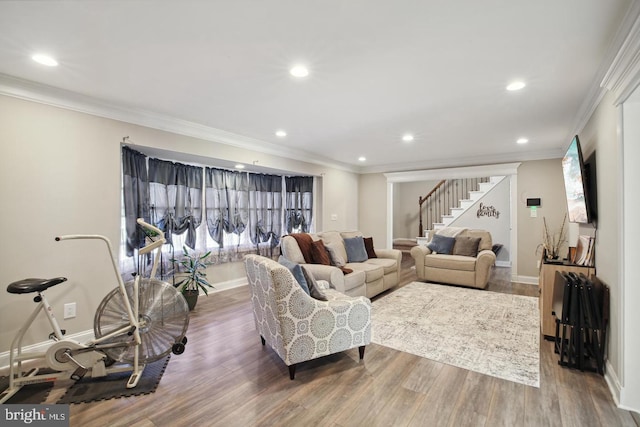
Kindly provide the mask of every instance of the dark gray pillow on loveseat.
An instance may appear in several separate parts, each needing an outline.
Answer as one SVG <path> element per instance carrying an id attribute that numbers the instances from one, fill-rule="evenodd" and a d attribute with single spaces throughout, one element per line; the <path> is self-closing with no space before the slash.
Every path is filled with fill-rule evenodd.
<path id="1" fill-rule="evenodd" d="M 455 242 L 455 238 L 434 234 L 431 241 L 426 246 L 433 252 L 439 254 L 444 254 L 451 255 Z"/>
<path id="2" fill-rule="evenodd" d="M 477 237 L 459 236 L 455 238 L 455 242 L 452 254 L 457 255 L 473 257 L 477 257 L 479 244 L 481 239 Z"/>

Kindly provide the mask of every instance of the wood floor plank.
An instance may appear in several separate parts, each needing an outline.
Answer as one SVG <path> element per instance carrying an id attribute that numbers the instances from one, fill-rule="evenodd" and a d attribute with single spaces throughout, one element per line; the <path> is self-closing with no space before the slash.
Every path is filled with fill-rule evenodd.
<path id="1" fill-rule="evenodd" d="M 558 399 L 562 421 L 564 426 L 579 426 L 584 427 L 589 426 L 601 426 L 600 419 L 593 403 L 585 376 L 592 374 L 556 365 L 555 368 L 556 372 Z"/>
<path id="2" fill-rule="evenodd" d="M 412 369 L 410 374 L 405 381 L 403 385 L 406 389 L 425 394 L 431 389 L 433 383 L 438 376 L 444 364 L 424 358 L 420 358 L 416 365 Z"/>
<path id="3" fill-rule="evenodd" d="M 377 367 L 374 371 L 370 371 L 371 365 L 367 364 L 367 369 L 371 374 L 373 380 L 367 389 L 358 389 L 356 393 L 345 402 L 348 406 L 338 414 L 334 421 L 338 424 L 347 426 L 356 423 L 370 424 L 375 423 L 390 397 L 397 392 L 408 373 L 408 369 L 417 363 L 418 357 L 379 346 L 381 348 L 377 355 L 388 355 L 388 357 L 373 358 L 377 361 L 386 360 L 384 364 Z"/>
<path id="4" fill-rule="evenodd" d="M 629 411 L 622 410 L 617 408 L 609 391 L 601 377 L 595 374 L 590 374 L 585 377 L 595 408 L 599 416 L 600 421 L 603 426 L 607 426 L 636 427 L 636 424 Z"/>
<path id="5" fill-rule="evenodd" d="M 520 426 L 525 425 L 525 390 L 533 387 L 517 383 L 495 378 L 494 391 L 491 399 L 489 412 L 487 418 L 486 426 Z"/>
<path id="6" fill-rule="evenodd" d="M 548 426 L 561 426 L 562 424 L 557 387 L 556 372 L 558 367 L 557 362 L 558 358 L 553 351 L 553 344 L 547 341 L 541 340 L 540 347 L 540 388 L 530 387 L 525 387 L 525 414 L 524 425 L 534 427 L 543 425 Z"/>
<path id="7" fill-rule="evenodd" d="M 449 421 L 469 371 L 454 367 L 450 365 L 444 365 L 440 371 L 432 386 L 420 404 L 409 424 L 411 426 L 421 427 L 422 426 L 449 426 Z"/>
<path id="8" fill-rule="evenodd" d="M 494 391 L 497 382 L 495 378 L 475 372 L 470 371 L 466 377 L 449 421 L 449 426 L 484 426 L 487 422 L 491 405 L 493 401 Z M 515 384 L 507 381 L 502 381 L 501 384 L 506 383 Z M 497 424 L 486 424 L 489 425 L 499 425 Z"/>

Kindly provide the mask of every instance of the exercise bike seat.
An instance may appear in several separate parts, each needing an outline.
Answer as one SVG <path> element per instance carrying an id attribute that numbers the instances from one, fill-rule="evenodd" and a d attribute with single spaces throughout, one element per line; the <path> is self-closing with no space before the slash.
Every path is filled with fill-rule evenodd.
<path id="1" fill-rule="evenodd" d="M 39 292 L 43 291 L 60 283 L 64 282 L 68 279 L 64 277 L 57 277 L 51 279 L 29 278 L 18 281 L 12 283 L 7 286 L 7 292 L 15 294 L 22 294 L 35 292 Z"/>

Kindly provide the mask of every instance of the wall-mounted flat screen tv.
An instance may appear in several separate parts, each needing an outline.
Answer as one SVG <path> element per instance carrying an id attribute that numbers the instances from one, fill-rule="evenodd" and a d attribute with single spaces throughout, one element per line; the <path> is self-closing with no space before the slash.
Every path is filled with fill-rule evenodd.
<path id="1" fill-rule="evenodd" d="M 571 142 L 562 161 L 565 188 L 568 211 L 568 221 L 575 223 L 591 223 L 591 218 L 588 197 L 587 177 L 580 144 L 577 134 Z"/>

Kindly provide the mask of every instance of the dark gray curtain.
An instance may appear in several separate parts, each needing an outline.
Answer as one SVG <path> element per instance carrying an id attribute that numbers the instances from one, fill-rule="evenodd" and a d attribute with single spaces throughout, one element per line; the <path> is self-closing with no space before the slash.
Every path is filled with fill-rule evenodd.
<path id="1" fill-rule="evenodd" d="M 285 221 L 288 234 L 299 227 L 301 232 L 309 232 L 312 221 L 313 195 L 313 177 L 285 177 L 285 192 L 286 196 L 285 209 Z"/>
<path id="2" fill-rule="evenodd" d="M 246 228 L 249 220 L 248 208 L 249 204 L 249 178 L 247 173 L 210 168 L 205 168 L 205 199 L 207 228 L 210 236 L 218 244 L 220 248 L 224 248 L 224 232 L 240 235 Z"/>
<path id="3" fill-rule="evenodd" d="M 185 244 L 192 249 L 195 249 L 196 241 L 196 230 L 202 219 L 202 168 L 198 167 L 150 158 L 149 163 L 149 180 L 152 221 L 165 232 L 165 237 L 169 243 L 172 243 L 172 235 L 187 233 Z"/>
<path id="4" fill-rule="evenodd" d="M 249 222 L 250 236 L 252 243 L 258 246 L 259 243 L 269 242 L 272 248 L 279 244 L 279 238 L 281 234 L 282 212 L 282 176 L 273 175 L 249 174 Z"/>
<path id="5" fill-rule="evenodd" d="M 149 201 L 149 189 L 146 160 L 148 158 L 143 154 L 127 147 L 123 145 L 122 150 L 123 180 L 123 198 L 125 218 L 126 244 L 126 254 L 129 258 L 134 255 L 134 250 L 144 246 L 144 234 L 138 232 L 136 218 L 144 218 L 146 222 L 150 220 Z"/>

